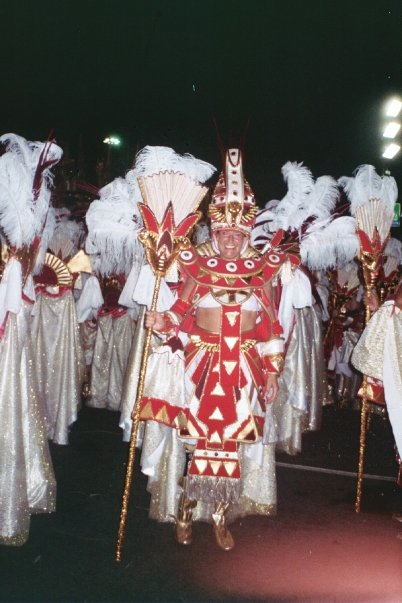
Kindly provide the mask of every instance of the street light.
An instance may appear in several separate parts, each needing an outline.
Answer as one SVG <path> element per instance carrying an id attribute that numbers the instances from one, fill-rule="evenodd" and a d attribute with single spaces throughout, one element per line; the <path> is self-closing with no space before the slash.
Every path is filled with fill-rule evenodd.
<path id="1" fill-rule="evenodd" d="M 383 127 L 382 137 L 393 141 L 388 144 L 383 150 L 382 157 L 387 160 L 394 159 L 400 150 L 400 135 L 401 125 L 398 121 L 391 119 L 397 117 L 401 111 L 402 107 L 402 101 L 399 97 L 395 96 L 388 99 L 384 104 L 383 113 L 385 117 Z"/>
<path id="2" fill-rule="evenodd" d="M 398 133 L 401 127 L 400 123 L 396 122 L 389 122 L 386 126 L 383 133 L 383 137 L 385 138 L 394 139 Z"/>
<path id="3" fill-rule="evenodd" d="M 397 117 L 400 112 L 402 108 L 402 101 L 398 98 L 391 98 L 387 103 L 385 109 L 385 115 L 388 117 Z"/>
<path id="4" fill-rule="evenodd" d="M 401 147 L 397 144 L 393 143 L 390 143 L 385 149 L 383 153 L 382 157 L 388 159 L 392 159 L 396 156 L 399 151 Z"/>
<path id="5" fill-rule="evenodd" d="M 110 137 L 106 137 L 103 141 L 103 143 L 113 146 L 119 146 L 121 143 L 121 139 L 115 136 L 108 136 Z"/>

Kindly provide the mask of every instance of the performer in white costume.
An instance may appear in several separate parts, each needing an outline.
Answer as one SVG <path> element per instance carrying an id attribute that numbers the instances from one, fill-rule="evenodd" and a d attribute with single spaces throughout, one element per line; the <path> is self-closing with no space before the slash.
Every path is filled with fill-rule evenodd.
<path id="1" fill-rule="evenodd" d="M 129 309 L 120 298 L 127 280 L 132 281 L 138 273 L 143 261 L 143 250 L 137 238 L 141 223 L 135 199 L 132 195 L 129 182 L 124 178 L 117 178 L 100 190 L 100 199 L 92 202 L 86 216 L 88 235 L 86 242 L 86 250 L 90 257 L 94 273 L 98 279 L 102 298 L 102 302 L 96 313 L 96 334 L 90 372 L 89 396 L 86 402 L 88 406 L 113 410 L 120 410 L 124 377 L 131 347 L 137 314 L 137 308 L 131 301 Z M 83 308 L 85 296 L 84 291 L 80 300 L 80 316 L 86 317 Z M 93 287 L 92 279 L 85 285 Z M 89 308 L 94 304 L 90 301 Z"/>
<path id="2" fill-rule="evenodd" d="M 281 201 L 270 201 L 257 217 L 257 226 L 253 233 L 253 239 L 260 248 L 269 247 L 286 252 L 293 262 L 288 270 L 283 269 L 280 276 L 281 288 L 278 316 L 283 329 L 286 348 L 284 368 L 279 380 L 279 393 L 273 407 L 278 428 L 277 449 L 293 455 L 302 451 L 302 433 L 320 429 L 323 406 L 329 402 L 323 353 L 322 320 L 322 302 L 315 285 L 313 271 L 325 269 L 337 260 L 337 242 L 330 246 L 327 240 L 323 246 L 311 240 L 330 226 L 339 193 L 335 180 L 329 176 L 322 176 L 315 181 L 309 169 L 302 164 L 287 162 L 281 169 L 289 190 Z"/>
<path id="3" fill-rule="evenodd" d="M 352 364 L 365 375 L 380 381 L 383 386 L 385 401 L 398 453 L 400 460 L 402 456 L 402 282 L 400 281 L 393 298 L 386 301 L 380 306 L 377 295 L 373 293 L 366 295 L 366 302 L 373 314 L 354 350 L 352 357 Z M 402 523 L 402 512 L 394 515 L 395 519 Z"/>
<path id="4" fill-rule="evenodd" d="M 31 274 L 34 266 L 39 270 L 47 245 L 47 239 L 43 236 L 49 207 L 51 177 L 50 168 L 61 159 L 62 150 L 53 143 L 31 143 L 13 133 L 0 137 L 0 142 L 6 146 L 6 152 L 0 158 L 0 227 L 3 239 L 7 242 L 7 260 L 0 283 L 0 422 L 1 426 L 0 447 L 0 544 L 22 545 L 28 539 L 31 513 L 54 512 L 56 499 L 56 485 L 48 445 L 44 402 L 38 394 L 38 380 L 33 343 L 31 337 L 32 310 L 34 301 L 34 288 Z"/>
<path id="5" fill-rule="evenodd" d="M 35 276 L 36 290 L 36 300 L 34 312 L 33 333 L 38 372 L 41 376 L 39 383 L 41 397 L 45 400 L 49 422 L 49 439 L 58 444 L 67 445 L 69 427 L 76 421 L 81 404 L 82 386 L 85 374 L 83 353 L 73 290 L 74 282 L 73 275 L 68 266 L 68 262 L 78 251 L 83 232 L 79 224 L 69 219 L 67 211 L 63 208 L 55 211 L 56 217 L 56 226 L 48 247 L 53 253 L 47 253 L 41 272 Z"/>

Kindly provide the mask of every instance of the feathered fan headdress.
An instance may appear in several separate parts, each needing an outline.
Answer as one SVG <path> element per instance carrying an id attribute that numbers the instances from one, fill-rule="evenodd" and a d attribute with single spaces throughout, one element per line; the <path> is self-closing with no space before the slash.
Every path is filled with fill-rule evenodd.
<path id="1" fill-rule="evenodd" d="M 371 253 L 379 253 L 388 237 L 394 213 L 394 207 L 398 193 L 395 178 L 388 176 L 379 176 L 372 165 L 362 165 L 355 170 L 354 177 L 341 177 L 338 181 L 345 191 L 350 202 L 351 214 L 356 217 L 357 229 L 363 251 Z"/>
<path id="2" fill-rule="evenodd" d="M 142 223 L 137 204 L 130 193 L 129 185 L 124 178 L 117 178 L 100 190 L 100 199 L 92 202 L 89 207 L 86 216 L 88 231 L 85 248 L 87 253 L 91 256 L 91 260 L 94 271 L 98 274 L 105 277 L 117 274 L 123 274 L 127 276 L 135 262 L 142 263 L 143 253 L 142 246 L 138 240 L 138 235 L 142 227 Z"/>
<path id="3" fill-rule="evenodd" d="M 30 246 L 43 230 L 49 206 L 51 192 L 50 187 L 53 177 L 50 169 L 62 158 L 62 149 L 52 142 L 30 142 L 15 134 L 6 134 L 0 137 L 0 143 L 6 146 L 6 151 L 0 158 L 0 226 L 9 244 L 17 249 Z"/>

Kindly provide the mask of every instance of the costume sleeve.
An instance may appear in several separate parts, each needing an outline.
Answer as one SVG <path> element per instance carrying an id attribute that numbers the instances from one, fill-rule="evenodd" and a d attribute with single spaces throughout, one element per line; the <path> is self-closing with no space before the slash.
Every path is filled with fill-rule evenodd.
<path id="1" fill-rule="evenodd" d="M 193 294 L 196 286 L 194 282 L 191 278 L 188 278 L 184 284 L 178 298 L 170 308 L 170 309 L 164 312 L 163 315 L 165 322 L 164 328 L 160 333 L 169 334 L 178 330 L 179 327 L 191 312 L 193 305 L 189 300 Z"/>
<path id="2" fill-rule="evenodd" d="M 278 319 L 271 322 L 271 336 L 269 340 L 257 343 L 257 348 L 260 355 L 261 355 L 264 367 L 267 372 L 273 374 L 278 374 L 282 371 L 284 360 L 284 341 L 282 335 L 282 329 Z"/>

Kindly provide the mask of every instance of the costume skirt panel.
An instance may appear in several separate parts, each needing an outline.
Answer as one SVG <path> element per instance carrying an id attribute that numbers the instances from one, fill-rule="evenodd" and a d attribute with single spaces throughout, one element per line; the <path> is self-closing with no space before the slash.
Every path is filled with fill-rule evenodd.
<path id="1" fill-rule="evenodd" d="M 80 333 L 72 291 L 68 290 L 59 296 L 48 296 L 43 293 L 39 293 L 35 305 L 35 314 L 33 324 L 33 333 L 40 392 L 46 403 L 47 414 L 50 421 L 48 438 L 59 444 L 68 444 L 68 433 L 69 427 L 77 418 L 77 414 L 81 404 L 81 394 L 85 371 L 84 357 L 81 342 Z"/>
<path id="2" fill-rule="evenodd" d="M 48 446 L 45 418 L 45 406 L 38 393 L 38 385 L 30 329 L 32 306 L 24 303 L 19 315 L 9 314 L 4 334 L 0 340 L 0 452 L 0 544 L 21 545 L 28 539 L 31 513 L 50 512 L 55 511 L 56 493 L 56 483 Z"/>
<path id="3" fill-rule="evenodd" d="M 111 313 L 98 316 L 98 325 L 91 369 L 90 390 L 91 394 L 87 402 L 88 406 L 116 410 L 120 410 L 124 376 L 126 370 L 134 332 L 134 325 L 130 316 L 127 312 L 121 315 L 115 316 Z"/>
<path id="4" fill-rule="evenodd" d="M 320 429 L 322 417 L 322 406 L 328 403 L 326 373 L 323 354 L 322 329 L 320 318 L 317 311 L 313 306 L 295 310 L 296 320 L 290 338 L 283 371 L 279 379 L 279 394 L 273 406 L 278 432 L 278 448 L 290 454 L 296 454 L 300 452 L 302 447 L 302 434 L 306 431 L 312 431 Z"/>

